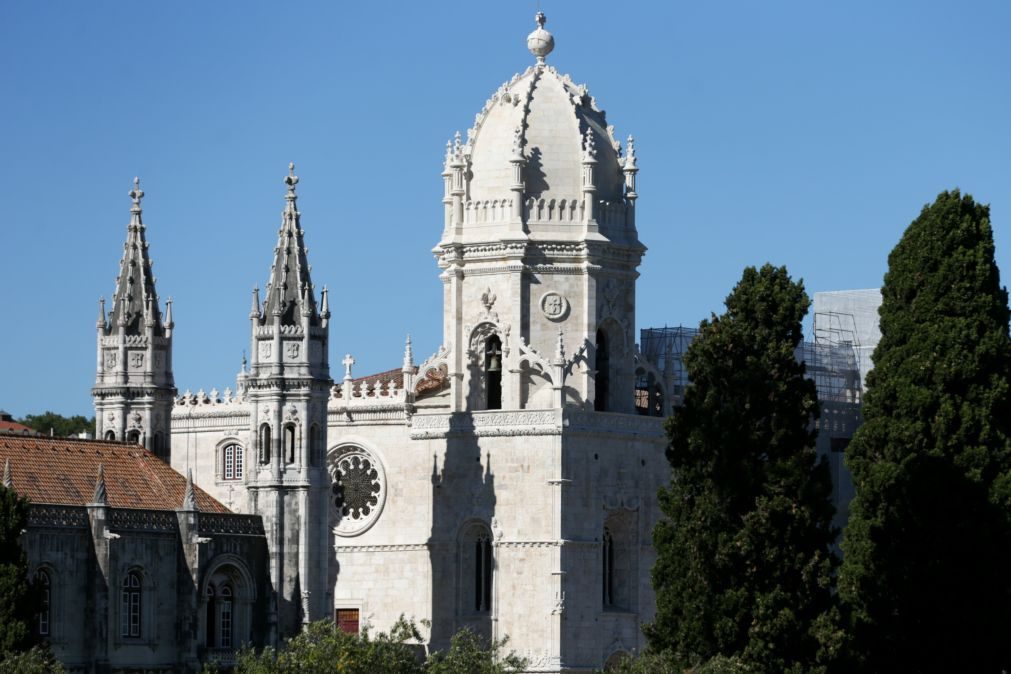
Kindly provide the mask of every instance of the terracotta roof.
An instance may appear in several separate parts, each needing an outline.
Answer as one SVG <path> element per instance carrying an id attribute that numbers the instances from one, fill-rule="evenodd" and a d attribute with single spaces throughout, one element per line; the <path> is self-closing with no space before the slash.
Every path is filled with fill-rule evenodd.
<path id="1" fill-rule="evenodd" d="M 103 466 L 108 502 L 111 507 L 159 510 L 174 510 L 183 504 L 186 478 L 141 446 L 127 443 L 42 436 L 0 435 L 0 471 L 6 460 L 10 461 L 10 473 L 14 489 L 33 503 L 69 505 L 82 505 L 92 502 L 99 465 Z M 225 506 L 195 486 L 197 504 L 200 511 L 224 513 L 230 512 Z"/>
<path id="2" fill-rule="evenodd" d="M 362 377 L 356 377 L 352 381 L 355 386 L 365 382 L 368 392 L 368 397 L 375 397 L 374 383 L 379 382 L 383 384 L 393 381 L 398 389 L 403 388 L 403 372 L 401 367 Z M 441 369 L 428 372 L 426 377 L 416 381 L 415 386 L 415 394 L 419 396 L 443 390 L 448 385 L 448 377 L 446 372 Z M 342 392 L 342 382 L 335 382 L 335 388 L 337 392 Z M 415 365 L 414 371 L 416 375 L 419 369 Z"/>
<path id="3" fill-rule="evenodd" d="M 11 421 L 0 421 L 0 433 L 13 433 L 34 434 L 38 433 L 34 429 L 19 423 Z"/>

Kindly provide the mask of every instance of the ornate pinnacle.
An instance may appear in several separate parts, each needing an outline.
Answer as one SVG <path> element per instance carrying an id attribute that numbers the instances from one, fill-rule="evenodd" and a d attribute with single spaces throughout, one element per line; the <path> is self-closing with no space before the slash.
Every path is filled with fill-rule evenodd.
<path id="1" fill-rule="evenodd" d="M 260 309 L 259 290 L 258 286 L 254 286 L 252 293 L 252 304 L 250 314 L 250 318 L 260 318 Z"/>
<path id="2" fill-rule="evenodd" d="M 97 323 L 97 327 L 104 329 L 106 325 L 106 321 L 105 298 L 101 297 L 99 303 L 99 313 Z"/>
<path id="3" fill-rule="evenodd" d="M 5 461 L 3 473 L 3 486 L 8 489 L 13 489 L 13 485 L 9 458 L 6 458 Z"/>
<path id="4" fill-rule="evenodd" d="M 413 372 L 414 368 L 412 344 L 410 335 L 408 333 L 406 339 L 403 363 L 403 372 Z"/>
<path id="5" fill-rule="evenodd" d="M 192 476 L 192 469 L 188 467 L 185 488 L 182 505 L 182 509 L 188 511 L 196 511 L 198 510 Z"/>
<path id="6" fill-rule="evenodd" d="M 172 309 L 173 301 L 170 296 L 166 301 L 166 310 L 164 322 L 164 326 L 168 329 L 172 329 L 174 325 Z"/>
<path id="7" fill-rule="evenodd" d="M 584 136 L 584 150 L 583 163 L 596 163 L 596 153 L 594 135 L 592 128 L 588 127 Z"/>
<path id="8" fill-rule="evenodd" d="M 556 354 L 556 361 L 560 363 L 564 363 L 565 359 L 564 343 L 563 338 L 563 331 L 560 327 L 558 331 L 558 336 Z"/>
<path id="9" fill-rule="evenodd" d="M 325 285 L 322 290 L 321 297 L 321 307 L 320 314 L 322 318 L 326 319 L 330 317 L 329 303 L 328 298 L 328 290 Z"/>
<path id="10" fill-rule="evenodd" d="M 627 139 L 626 150 L 626 156 L 623 169 L 626 171 L 630 171 L 637 170 L 635 150 L 634 143 L 634 139 L 632 135 L 629 135 Z"/>
<path id="11" fill-rule="evenodd" d="M 446 146 L 446 150 L 444 164 L 444 170 L 449 171 L 454 155 L 453 144 L 452 140 L 447 140 Z"/>
<path id="12" fill-rule="evenodd" d="M 104 466 L 101 462 L 98 468 L 92 502 L 98 504 L 107 504 L 107 492 L 104 473 Z"/>
<path id="13" fill-rule="evenodd" d="M 523 158 L 522 146 L 524 141 L 522 125 L 518 125 L 514 131 L 512 151 L 512 160 L 522 160 Z"/>

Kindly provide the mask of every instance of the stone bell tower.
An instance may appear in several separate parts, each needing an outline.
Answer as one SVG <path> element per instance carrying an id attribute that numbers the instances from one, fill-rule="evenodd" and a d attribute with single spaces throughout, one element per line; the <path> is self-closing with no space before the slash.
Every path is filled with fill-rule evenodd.
<path id="1" fill-rule="evenodd" d="M 331 384 L 328 360 L 329 309 L 326 288 L 317 307 L 297 205 L 296 183 L 293 163 L 284 181 L 287 186 L 286 201 L 263 306 L 254 288 L 251 313 L 251 360 L 245 382 L 250 408 L 250 431 L 255 451 L 247 468 L 251 510 L 263 517 L 270 553 L 270 569 L 275 601 L 271 619 L 272 639 L 279 640 L 298 632 L 302 625 L 325 616 L 328 536 L 328 476 L 325 470 L 327 426 L 327 401 Z"/>
<path id="2" fill-rule="evenodd" d="M 632 412 L 634 403 L 635 281 L 645 247 L 639 242 L 635 219 L 637 161 L 631 136 L 623 149 L 589 90 L 545 62 L 555 40 L 544 28 L 545 16 L 541 12 L 526 44 L 537 62 L 499 87 L 482 108 L 464 141 L 459 133 L 447 145 L 444 167 L 444 231 L 435 251 L 444 285 L 444 343 L 448 350 L 453 410 L 578 408 L 610 412 Z"/>
<path id="3" fill-rule="evenodd" d="M 171 455 L 170 419 L 176 391 L 172 371 L 172 300 L 167 300 L 164 317 L 160 309 L 142 216 L 141 202 L 144 195 L 135 177 L 133 189 L 128 193 L 132 200 L 131 217 L 111 307 L 107 317 L 105 299 L 101 299 L 97 324 L 97 380 L 92 391 L 96 417 L 96 436 L 103 439 L 135 442 L 143 445 L 168 463 Z"/>

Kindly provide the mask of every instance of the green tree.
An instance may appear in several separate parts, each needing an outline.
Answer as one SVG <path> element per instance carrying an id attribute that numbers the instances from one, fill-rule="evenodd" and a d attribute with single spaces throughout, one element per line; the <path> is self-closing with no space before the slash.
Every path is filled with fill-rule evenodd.
<path id="1" fill-rule="evenodd" d="M 333 621 L 322 620 L 309 624 L 303 632 L 289 640 L 284 648 L 278 652 L 268 648 L 259 653 L 247 647 L 238 654 L 236 671 L 245 674 L 372 674 L 379 672 L 394 674 L 422 674 L 423 666 L 418 656 L 418 647 L 411 643 L 420 641 L 420 634 L 415 625 L 402 617 L 388 633 L 380 632 L 373 634 L 367 629 L 360 634 L 348 634 L 339 629 Z"/>
<path id="2" fill-rule="evenodd" d="M 50 410 L 38 415 L 29 415 L 18 421 L 44 435 L 52 434 L 58 437 L 69 437 L 86 431 L 94 433 L 95 428 L 95 417 L 88 418 L 80 415 L 65 417 Z"/>
<path id="3" fill-rule="evenodd" d="M 837 533 L 832 526 L 831 481 L 826 462 L 816 459 L 814 420 L 820 415 L 815 386 L 794 354 L 802 338 L 801 321 L 810 304 L 801 282 L 793 282 L 785 269 L 766 265 L 759 270 L 749 267 L 726 301 L 726 312 L 703 323 L 684 360 L 691 383 L 683 406 L 666 422 L 670 443 L 666 454 L 672 468 L 671 485 L 659 492 L 659 503 L 666 518 L 655 527 L 654 541 L 658 557 L 652 576 L 657 598 L 656 619 L 645 629 L 652 651 L 673 653 L 683 666 L 693 669 L 715 658 L 713 667 L 731 665 L 763 672 L 818 671 L 838 642 L 832 580 L 837 561 L 831 549 Z"/>
<path id="4" fill-rule="evenodd" d="M 1000 285 L 988 209 L 956 191 L 943 193 L 912 222 L 890 256 L 880 311 L 881 339 L 876 349 L 863 409 L 864 422 L 847 449 L 846 461 L 853 474 L 856 491 L 844 537 L 839 590 L 851 622 L 853 670 L 925 672 L 939 671 L 994 672 L 1011 669 L 1011 575 L 1006 567 L 1011 556 L 1011 391 L 1008 294 Z"/>
<path id="5" fill-rule="evenodd" d="M 29 649 L 34 643 L 31 626 L 38 608 L 37 597 L 28 580 L 28 561 L 18 539 L 27 525 L 28 500 L 17 496 L 15 491 L 0 485 L 0 662 L 12 655 Z"/>
<path id="6" fill-rule="evenodd" d="M 508 640 L 496 641 L 487 644 L 471 630 L 464 628 L 455 634 L 451 639 L 450 650 L 443 652 L 435 652 L 429 656 L 425 669 L 426 674 L 508 674 L 522 672 L 526 666 L 526 661 L 512 653 L 503 655 L 501 651 Z"/>

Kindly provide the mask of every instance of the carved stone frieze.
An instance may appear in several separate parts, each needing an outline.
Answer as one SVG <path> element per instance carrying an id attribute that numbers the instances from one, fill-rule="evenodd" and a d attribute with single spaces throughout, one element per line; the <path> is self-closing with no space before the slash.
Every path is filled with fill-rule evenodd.
<path id="1" fill-rule="evenodd" d="M 438 414 L 416 415 L 412 417 L 411 430 L 412 439 L 433 438 L 459 434 L 472 434 L 478 436 L 524 436 L 557 435 L 561 434 L 562 428 L 560 412 L 556 410 L 547 410 L 524 411 L 482 412 L 463 414 Z"/>

